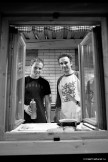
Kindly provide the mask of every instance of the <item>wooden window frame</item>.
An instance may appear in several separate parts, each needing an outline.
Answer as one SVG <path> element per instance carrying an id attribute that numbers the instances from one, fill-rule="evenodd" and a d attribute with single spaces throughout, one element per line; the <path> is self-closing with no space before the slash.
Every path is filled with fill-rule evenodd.
<path id="1" fill-rule="evenodd" d="M 43 17 L 41 22 L 40 20 L 39 22 L 39 18 L 33 17 L 3 17 L 2 22 L 2 32 L 1 39 L 2 37 L 1 46 L 1 59 L 0 64 L 2 68 L 1 69 L 2 71 L 0 75 L 1 79 L 1 82 L 0 87 L 2 91 L 2 93 L 0 93 L 0 101 L 1 105 L 0 114 L 0 140 L 3 141 L 16 141 L 16 140 L 20 141 L 24 141 L 28 140 L 30 141 L 37 140 L 35 141 L 44 140 L 53 140 L 57 137 L 58 139 L 58 136 L 60 140 L 74 140 L 85 139 L 83 140 L 90 139 L 108 139 L 108 125 L 106 131 L 76 131 L 72 133 L 68 132 L 68 133 L 63 132 L 63 133 L 58 132 L 54 133 L 46 133 L 42 132 L 36 133 L 31 132 L 27 133 L 20 132 L 20 133 L 5 132 L 5 124 L 6 106 L 6 102 L 7 82 L 7 65 L 8 45 L 8 40 L 9 32 L 8 34 L 10 24 L 33 24 L 34 22 L 37 24 L 43 24 L 43 23 L 47 24 L 51 24 L 50 19 L 50 17 Z M 64 17 L 64 21 L 63 19 L 59 19 L 55 22 L 52 22 L 52 24 L 57 24 L 55 23 L 64 24 L 75 24 L 82 25 L 82 24 L 86 25 L 90 25 L 100 23 L 102 27 L 102 41 L 104 47 L 105 45 L 105 48 L 103 48 L 103 55 L 106 56 L 106 49 L 108 52 L 108 46 L 107 48 L 106 40 L 108 40 L 108 37 L 104 32 L 108 33 L 107 22 L 105 17 L 74 17 L 68 18 L 70 19 Z M 108 115 L 107 117 L 107 126 L 108 124 Z M 106 109 L 107 115 L 108 113 L 108 109 Z M 32 22 L 31 20 L 32 18 Z"/>
<path id="2" fill-rule="evenodd" d="M 84 121 L 93 125 L 100 129 L 105 129 L 106 131 L 106 115 L 105 92 L 104 76 L 103 61 L 102 40 L 101 35 L 101 28 L 102 27 L 98 26 L 97 27 L 93 29 L 93 31 L 88 33 L 84 39 L 80 44 L 78 48 L 79 48 L 79 53 L 80 53 L 79 57 L 80 61 L 80 77 L 82 78 L 81 81 L 81 97 L 83 102 L 82 103 L 83 112 L 82 115 L 83 121 Z M 85 90 L 83 83 L 84 85 L 84 68 L 82 68 L 84 63 L 83 60 L 84 62 L 83 50 L 84 46 L 88 45 L 91 42 L 93 46 L 93 50 L 92 48 L 94 54 L 93 58 L 94 64 L 94 71 L 95 79 L 94 77 L 95 87 L 95 93 L 96 111 L 96 120 L 92 120 L 91 118 L 86 117 L 85 113 L 85 95 L 84 88 Z M 82 53 L 81 51 L 82 49 Z M 97 41 L 98 40 L 100 41 Z"/>
<path id="3" fill-rule="evenodd" d="M 9 107 L 6 109 L 5 130 L 8 131 L 9 131 L 15 128 L 22 123 L 23 123 L 24 119 L 23 120 L 24 112 L 23 108 L 24 102 L 24 83 L 25 59 L 25 48 L 26 46 L 22 37 L 15 28 L 9 28 L 9 42 L 8 59 L 8 69 L 7 74 L 8 72 L 7 83 L 7 92 L 6 107 Z M 16 95 L 17 91 L 20 88 L 22 89 L 19 92 L 18 96 Z M 20 83 L 21 85 L 21 87 L 17 87 Z M 20 109 L 18 110 L 18 105 Z M 19 50 L 21 50 L 20 52 L 19 54 Z M 18 101 L 19 99 L 20 97 L 20 101 Z M 16 103 L 19 102 L 18 104 Z M 22 54 L 23 52 L 23 56 Z M 17 110 L 17 114 L 16 112 Z"/>

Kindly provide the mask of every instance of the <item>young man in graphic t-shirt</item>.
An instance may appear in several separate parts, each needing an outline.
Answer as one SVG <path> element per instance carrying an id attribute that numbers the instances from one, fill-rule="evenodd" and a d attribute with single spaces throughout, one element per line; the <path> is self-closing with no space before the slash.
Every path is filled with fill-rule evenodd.
<path id="1" fill-rule="evenodd" d="M 50 86 L 48 81 L 40 76 L 44 65 L 43 60 L 42 60 L 39 58 L 35 58 L 35 59 L 31 61 L 31 71 L 30 76 L 25 77 L 25 93 L 24 114 L 25 123 L 44 123 L 48 122 L 49 124 L 50 120 L 51 102 L 50 103 L 51 91 Z M 32 111 L 31 112 L 30 102 L 33 98 L 36 103 L 37 111 L 37 118 L 35 119 L 31 119 L 31 115 Z"/>
<path id="2" fill-rule="evenodd" d="M 75 73 L 76 72 L 72 70 L 72 58 L 70 54 L 63 54 L 59 56 L 58 61 L 61 68 L 64 74 L 64 75 L 59 78 L 57 82 L 57 92 L 56 107 L 54 120 L 57 122 L 60 119 L 74 119 L 78 121 L 79 123 L 81 120 L 81 115 L 80 98 L 80 83 L 78 78 Z"/>

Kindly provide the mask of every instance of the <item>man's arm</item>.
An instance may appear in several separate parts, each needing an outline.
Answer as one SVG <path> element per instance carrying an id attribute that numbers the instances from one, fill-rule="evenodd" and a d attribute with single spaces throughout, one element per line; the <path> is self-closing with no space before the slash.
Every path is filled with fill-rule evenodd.
<path id="1" fill-rule="evenodd" d="M 50 123 L 51 121 L 51 99 L 50 95 L 46 95 L 45 98 L 45 105 L 47 118 L 47 123 Z"/>
<path id="2" fill-rule="evenodd" d="M 60 80 L 61 80 L 63 76 L 62 76 L 58 79 L 57 84 L 57 94 L 55 106 L 55 113 L 54 118 L 54 122 L 58 123 L 60 118 L 61 102 L 61 99 L 59 93 L 58 86 L 60 82 Z"/>

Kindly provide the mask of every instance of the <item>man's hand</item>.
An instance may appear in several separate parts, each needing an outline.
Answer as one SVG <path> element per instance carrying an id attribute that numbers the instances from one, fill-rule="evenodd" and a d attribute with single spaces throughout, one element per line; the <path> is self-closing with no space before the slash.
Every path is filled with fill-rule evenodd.
<path id="1" fill-rule="evenodd" d="M 74 98 L 69 94 L 67 94 L 67 98 L 71 99 L 69 100 L 74 102 L 79 106 L 80 106 L 80 102 L 75 100 L 75 98 Z"/>
<path id="2" fill-rule="evenodd" d="M 24 109 L 26 113 L 30 116 L 31 116 L 32 111 L 29 105 L 24 105 Z"/>

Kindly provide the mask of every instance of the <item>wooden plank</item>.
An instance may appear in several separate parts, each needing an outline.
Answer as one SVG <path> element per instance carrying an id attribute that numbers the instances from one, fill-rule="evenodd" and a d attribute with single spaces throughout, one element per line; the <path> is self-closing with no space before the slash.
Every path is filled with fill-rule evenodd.
<path id="1" fill-rule="evenodd" d="M 97 139 L 85 140 L 79 139 L 81 140 L 69 140 L 68 142 L 66 141 L 33 141 L 22 141 L 24 142 L 19 141 L 1 142 L 0 145 L 0 155 L 44 155 L 49 154 L 47 155 L 65 154 L 63 155 L 70 154 L 78 154 L 95 153 L 107 153 L 108 149 L 108 140 L 106 139 Z M 94 157 L 90 155 L 86 157 Z M 100 157 L 103 158 L 103 157 L 104 156 Z M 102 159 L 105 160 L 107 159 Z"/>
<path id="2" fill-rule="evenodd" d="M 59 137 L 61 141 L 62 140 L 73 140 L 86 139 L 90 140 L 91 139 L 108 139 L 108 131 L 104 131 L 103 129 L 103 131 L 99 130 L 95 131 L 91 130 L 87 131 L 86 130 L 78 131 L 68 130 L 64 129 L 61 127 L 62 128 L 58 128 L 54 130 L 49 130 L 45 132 L 46 131 L 40 132 L 20 132 L 22 131 L 18 132 L 6 132 L 5 137 L 4 135 L 4 140 L 11 141 L 17 141 L 15 140 L 21 141 L 26 140 L 24 141 L 31 140 L 29 141 L 37 140 L 35 141 L 44 140 L 52 140 L 56 137 Z"/>
<path id="3" fill-rule="evenodd" d="M 101 17 L 97 16 L 98 15 L 93 16 L 92 17 L 93 13 L 92 11 L 92 15 L 88 17 L 87 16 L 85 12 L 85 17 L 83 14 L 83 17 L 79 16 L 78 13 L 78 8 L 77 11 L 77 16 L 73 15 L 75 16 L 69 16 L 59 17 L 56 21 L 52 16 L 52 14 L 47 15 L 47 17 L 45 16 L 46 12 L 44 14 L 44 10 L 43 12 L 43 16 L 38 16 L 42 14 L 40 14 L 35 16 L 21 16 L 21 12 L 20 11 L 20 16 L 14 16 L 16 17 L 9 15 L 11 16 L 7 15 L 8 20 L 11 21 L 11 24 L 24 24 L 24 25 L 28 24 L 26 25 L 31 24 L 35 24 L 42 25 L 40 24 L 44 25 L 42 24 L 47 25 L 45 24 L 53 25 L 51 24 L 56 25 L 60 24 L 65 25 L 65 24 L 69 25 L 67 24 L 73 25 L 71 24 L 76 25 L 83 25 L 81 24 L 88 25 L 94 25 L 100 23 L 101 19 Z M 29 13 L 28 11 L 27 14 Z M 37 11 L 36 9 L 35 11 Z M 34 11 L 33 13 L 35 13 Z"/>
<path id="4" fill-rule="evenodd" d="M 1 43 L 0 56 L 0 140 L 4 139 L 3 138 L 4 133 L 5 129 L 5 120 L 6 104 L 6 93 L 7 77 L 7 56 L 8 40 L 8 21 L 6 20 L 5 19 L 2 23 L 2 36 L 1 34 L 2 39 Z"/>
<path id="5" fill-rule="evenodd" d="M 11 103 L 10 105 L 11 113 L 9 114 L 11 118 L 9 119 L 12 119 L 8 122 L 10 122 L 10 130 L 14 129 L 15 125 L 15 121 L 16 115 L 15 116 L 16 112 L 16 106 L 17 108 L 16 102 L 17 98 L 16 94 L 17 86 L 17 66 L 18 52 L 17 53 L 18 47 L 18 43 L 17 45 L 18 39 L 18 30 L 17 33 L 12 32 L 14 33 L 12 33 L 13 37 L 14 40 L 12 45 L 13 47 L 13 53 L 12 62 L 11 77 L 11 87 L 10 91 L 11 95 L 10 97 Z"/>
<path id="6" fill-rule="evenodd" d="M 73 39 L 71 40 L 54 40 L 46 41 L 48 40 L 44 41 L 40 41 L 30 42 L 26 42 L 27 48 L 28 49 L 68 49 L 77 48 L 78 45 L 81 41 L 81 39 L 74 39 L 76 40 Z"/>
<path id="7" fill-rule="evenodd" d="M 107 125 L 107 130 L 108 128 L 108 105 L 107 107 L 108 103 L 107 100 L 108 102 L 108 18 L 102 18 L 101 26 L 102 32 L 102 40 L 103 54 L 103 59 L 104 73 L 104 77 L 105 87 L 105 91 L 106 105 L 106 111 Z"/>

